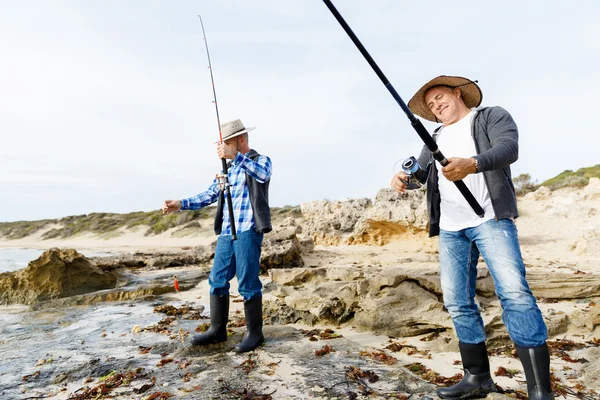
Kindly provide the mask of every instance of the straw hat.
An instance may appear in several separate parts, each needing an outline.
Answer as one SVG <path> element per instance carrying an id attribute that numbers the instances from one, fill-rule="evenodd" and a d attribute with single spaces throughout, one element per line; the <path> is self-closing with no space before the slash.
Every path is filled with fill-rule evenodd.
<path id="1" fill-rule="evenodd" d="M 236 137 L 255 129 L 255 127 L 246 128 L 240 119 L 235 120 L 231 121 L 221 124 L 221 129 L 222 137 L 223 141 Z"/>
<path id="2" fill-rule="evenodd" d="M 425 103 L 425 93 L 430 89 L 437 86 L 447 86 L 453 88 L 460 87 L 463 101 L 468 108 L 472 108 L 477 107 L 481 104 L 483 95 L 481 89 L 476 83 L 478 81 L 472 81 L 463 77 L 441 75 L 431 80 L 420 88 L 408 103 L 408 106 L 413 113 L 429 121 L 438 122 L 437 118 L 429 109 Z"/>

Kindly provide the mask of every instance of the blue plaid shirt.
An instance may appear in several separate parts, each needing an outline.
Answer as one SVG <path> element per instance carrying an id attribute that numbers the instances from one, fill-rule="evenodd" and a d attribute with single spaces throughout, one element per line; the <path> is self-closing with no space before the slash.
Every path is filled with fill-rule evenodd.
<path id="1" fill-rule="evenodd" d="M 230 186 L 233 208 L 233 213 L 236 220 L 236 232 L 243 232 L 252 229 L 255 223 L 246 182 L 246 173 L 252 178 L 261 183 L 268 181 L 272 173 L 272 165 L 269 157 L 262 155 L 255 161 L 249 158 L 247 153 L 243 156 L 239 151 L 228 169 L 228 178 Z M 181 200 L 182 204 L 181 210 L 196 210 L 209 205 L 217 201 L 219 196 L 220 191 L 217 179 L 216 178 L 207 190 L 192 197 Z M 229 218 L 228 202 L 224 200 L 223 221 L 221 235 L 231 235 L 231 226 Z"/>

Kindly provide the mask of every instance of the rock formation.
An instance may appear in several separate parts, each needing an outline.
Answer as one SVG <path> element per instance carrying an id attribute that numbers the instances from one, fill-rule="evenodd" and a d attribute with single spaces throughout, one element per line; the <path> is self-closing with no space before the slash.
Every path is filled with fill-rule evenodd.
<path id="1" fill-rule="evenodd" d="M 111 272 L 105 272 L 95 266 L 87 259 L 76 251 L 71 249 L 63 250 L 53 248 L 43 253 L 38 259 L 33 261 L 24 269 L 11 273 L 0 274 L 0 304 L 7 304 L 17 303 L 26 304 L 72 296 L 98 290 L 114 288 L 117 281 L 116 276 Z"/>

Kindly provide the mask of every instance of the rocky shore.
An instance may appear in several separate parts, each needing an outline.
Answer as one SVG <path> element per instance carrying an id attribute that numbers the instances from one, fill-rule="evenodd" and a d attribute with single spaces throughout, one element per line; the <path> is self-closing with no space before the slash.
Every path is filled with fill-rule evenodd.
<path id="1" fill-rule="evenodd" d="M 152 399 L 182 398 L 189 399 L 436 399 L 435 387 L 459 381 L 462 373 L 453 326 L 443 304 L 438 271 L 437 241 L 428 237 L 424 192 L 415 191 L 401 195 L 382 189 L 374 200 L 318 201 L 302 204 L 301 215 L 280 216 L 275 231 L 266 235 L 261 262 L 264 291 L 266 343 L 255 351 L 241 356 L 231 351 L 244 333 L 242 299 L 234 297 L 230 313 L 230 338 L 226 343 L 199 348 L 189 345 L 190 336 L 206 328 L 208 295 L 207 275 L 214 255 L 214 238 L 199 245 L 124 252 L 114 257 L 86 258 L 68 245 L 50 249 L 22 270 L 0 275 L 0 399 L 95 399 L 99 398 Z M 530 285 L 540 305 L 549 330 L 555 392 L 567 399 L 599 399 L 600 391 L 600 271 L 597 262 L 600 251 L 600 180 L 592 179 L 584 189 L 538 190 L 518 200 L 521 216 L 517 222 Z M 489 274 L 482 260 L 479 266 L 477 293 L 487 331 L 493 374 L 501 392 L 487 397 L 493 399 L 526 398 L 523 370 L 501 320 L 501 309 Z"/>

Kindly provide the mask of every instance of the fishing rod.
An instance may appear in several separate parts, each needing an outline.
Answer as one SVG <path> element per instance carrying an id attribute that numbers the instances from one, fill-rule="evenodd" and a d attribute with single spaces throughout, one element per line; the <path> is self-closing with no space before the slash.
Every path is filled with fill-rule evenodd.
<path id="1" fill-rule="evenodd" d="M 221 158 L 222 164 L 223 174 L 217 175 L 221 190 L 221 195 L 225 194 L 228 207 L 228 211 L 231 229 L 232 240 L 236 240 L 237 238 L 230 187 L 228 176 L 228 166 L 225 158 Z M 219 134 L 219 143 L 223 144 L 223 140 L 219 113 L 215 87 L 209 50 L 204 27 L 202 19 L 200 15 L 198 15 L 201 24 L 206 50 L 210 73 L 215 108 Z"/>
<path id="2" fill-rule="evenodd" d="M 407 106 L 365 48 L 330 0 L 323 0 L 326 5 L 356 46 L 377 75 L 389 91 L 409 119 L 413 127 L 427 147 L 432 153 L 435 159 L 443 166 L 449 165 L 448 161 L 439 149 L 438 145 L 423 125 L 420 120 L 415 117 L 411 110 Z M 484 217 L 484 211 L 465 184 L 462 180 L 453 181 L 457 188 L 476 214 L 480 217 Z"/>

